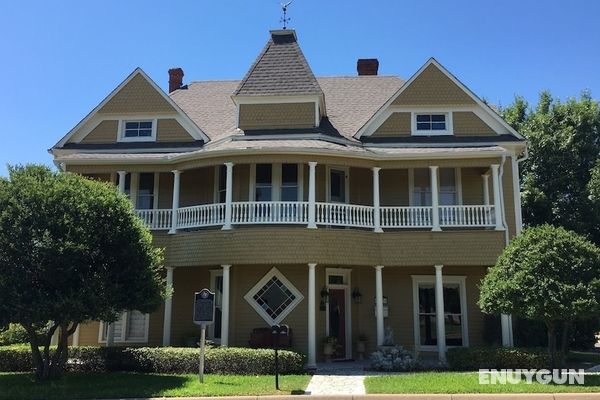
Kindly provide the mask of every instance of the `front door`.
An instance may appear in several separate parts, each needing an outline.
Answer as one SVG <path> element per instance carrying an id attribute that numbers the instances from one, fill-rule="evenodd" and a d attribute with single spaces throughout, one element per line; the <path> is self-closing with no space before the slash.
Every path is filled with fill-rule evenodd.
<path id="1" fill-rule="evenodd" d="M 345 289 L 329 289 L 329 334 L 337 339 L 337 344 L 332 358 L 337 359 L 341 359 L 346 358 L 346 318 Z"/>

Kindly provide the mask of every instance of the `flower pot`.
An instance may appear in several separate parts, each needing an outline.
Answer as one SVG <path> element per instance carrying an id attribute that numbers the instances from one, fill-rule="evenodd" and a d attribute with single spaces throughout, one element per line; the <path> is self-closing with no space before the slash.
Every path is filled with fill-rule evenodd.
<path id="1" fill-rule="evenodd" d="M 358 341 L 357 344 L 356 349 L 358 354 L 358 358 L 359 360 L 363 360 L 364 358 L 364 354 L 366 351 L 366 342 L 362 341 Z"/>
<path id="2" fill-rule="evenodd" d="M 323 353 L 327 362 L 331 361 L 331 356 L 334 352 L 334 348 L 332 343 L 324 343 L 323 349 Z"/>

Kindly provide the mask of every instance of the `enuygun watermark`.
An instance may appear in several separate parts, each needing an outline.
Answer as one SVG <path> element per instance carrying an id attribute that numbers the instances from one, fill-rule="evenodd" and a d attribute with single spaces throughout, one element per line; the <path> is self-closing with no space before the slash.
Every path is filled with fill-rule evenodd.
<path id="1" fill-rule="evenodd" d="M 535 382 L 542 384 L 555 384 L 584 385 L 585 374 L 583 369 L 555 369 L 551 370 L 547 369 L 480 369 L 479 372 L 479 384 L 517 384 L 522 383 L 531 384 Z"/>

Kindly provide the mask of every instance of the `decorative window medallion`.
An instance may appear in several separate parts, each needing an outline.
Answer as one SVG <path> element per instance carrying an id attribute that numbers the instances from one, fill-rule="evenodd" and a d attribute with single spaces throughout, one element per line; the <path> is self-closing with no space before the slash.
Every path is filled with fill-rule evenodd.
<path id="1" fill-rule="evenodd" d="M 264 320 L 270 325 L 278 324 L 302 301 L 304 297 L 282 273 L 277 268 L 273 268 L 243 297 Z"/>

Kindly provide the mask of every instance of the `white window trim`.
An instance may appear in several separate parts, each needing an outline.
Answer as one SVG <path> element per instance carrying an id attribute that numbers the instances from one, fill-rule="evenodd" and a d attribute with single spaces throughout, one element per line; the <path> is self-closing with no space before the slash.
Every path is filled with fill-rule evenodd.
<path id="1" fill-rule="evenodd" d="M 117 142 L 149 142 L 156 141 L 158 120 L 157 118 L 149 118 L 145 117 L 137 118 L 129 117 L 126 119 L 119 119 L 118 125 L 117 136 Z M 152 122 L 152 128 L 150 137 L 125 137 L 125 124 L 128 122 Z"/>
<path id="2" fill-rule="evenodd" d="M 345 175 L 345 203 L 342 204 L 349 204 L 350 198 L 349 200 L 350 194 L 350 168 L 346 166 L 327 165 L 326 170 L 326 198 L 328 203 L 331 203 L 331 189 L 330 185 L 331 179 L 331 170 L 344 171 Z"/>
<path id="3" fill-rule="evenodd" d="M 304 176 L 303 171 L 304 165 L 301 163 L 257 163 L 259 164 L 270 164 L 272 167 L 271 185 L 272 189 L 272 201 L 280 201 L 281 197 L 282 177 L 282 164 L 296 164 L 298 172 L 297 174 L 298 184 L 297 197 L 296 201 L 303 201 Z M 256 163 L 250 164 L 249 181 L 249 191 L 248 198 L 251 202 L 255 201 L 256 179 Z M 219 196 L 217 192 L 215 196 Z"/>
<path id="4" fill-rule="evenodd" d="M 122 322 L 121 337 L 114 337 L 114 343 L 147 343 L 149 334 L 149 314 L 144 314 L 145 318 L 145 328 L 144 337 L 139 339 L 126 339 L 127 325 L 127 315 L 128 311 L 124 311 L 121 315 L 121 324 Z M 98 339 L 98 343 L 106 343 L 106 339 L 103 339 L 103 335 L 105 323 L 104 321 L 100 321 Z"/>
<path id="5" fill-rule="evenodd" d="M 453 126 L 452 111 L 422 110 L 417 111 L 411 111 L 411 132 L 413 136 L 436 136 L 453 135 Z M 433 114 L 442 114 L 446 116 L 446 130 L 418 130 L 416 120 L 418 115 L 430 115 Z"/>
<path id="6" fill-rule="evenodd" d="M 415 348 L 421 351 L 438 351 L 437 346 L 427 345 L 420 345 L 419 303 L 418 288 L 420 283 L 426 283 L 435 285 L 435 275 L 411 275 L 412 280 L 413 300 L 413 322 L 414 340 Z M 462 347 L 469 347 L 468 328 L 468 315 L 466 292 L 466 276 L 442 275 L 443 284 L 458 284 L 460 296 L 462 324 L 462 332 L 463 346 L 447 346 L 447 348 Z"/>
<path id="7" fill-rule="evenodd" d="M 304 297 L 300 291 L 274 266 L 270 271 L 265 274 L 246 294 L 244 298 L 253 309 L 271 326 L 279 323 L 285 319 L 302 301 Z M 253 298 L 254 294 L 260 290 L 272 277 L 277 277 L 292 293 L 295 297 L 294 301 L 274 319 L 268 314 L 263 309 Z"/>

